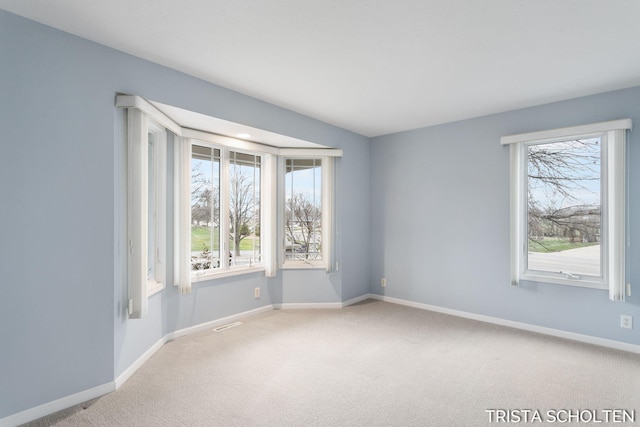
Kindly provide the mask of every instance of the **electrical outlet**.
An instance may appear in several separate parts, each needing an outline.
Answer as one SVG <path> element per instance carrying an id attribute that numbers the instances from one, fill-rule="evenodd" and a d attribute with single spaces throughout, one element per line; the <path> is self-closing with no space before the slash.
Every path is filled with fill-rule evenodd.
<path id="1" fill-rule="evenodd" d="M 386 278 L 382 278 L 381 281 L 381 287 L 383 287 L 383 288 L 387 286 L 387 283 Z"/>
<path id="2" fill-rule="evenodd" d="M 633 324 L 632 320 L 632 316 L 628 315 L 621 315 L 620 323 L 620 327 L 623 328 L 633 329 L 632 328 L 632 324 Z"/>
<path id="3" fill-rule="evenodd" d="M 260 298 L 261 290 L 261 288 L 260 287 L 256 287 L 254 290 L 254 298 Z"/>

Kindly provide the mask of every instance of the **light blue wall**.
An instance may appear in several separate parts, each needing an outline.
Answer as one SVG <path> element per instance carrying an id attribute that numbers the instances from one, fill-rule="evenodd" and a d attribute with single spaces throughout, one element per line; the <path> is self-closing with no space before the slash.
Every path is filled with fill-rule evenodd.
<path id="1" fill-rule="evenodd" d="M 369 206 L 369 144 L 366 138 L 163 67 L 0 11 L 0 128 L 2 135 L 0 158 L 0 267 L 1 277 L 0 320 L 3 324 L 0 349 L 0 418 L 113 381 L 166 333 L 274 303 L 301 302 L 339 302 L 368 292 L 370 265 L 368 261 L 368 216 L 361 206 Z M 267 279 L 257 274 L 195 284 L 193 293 L 181 296 L 173 285 L 149 299 L 149 315 L 143 320 L 126 319 L 125 248 L 124 113 L 114 107 L 115 93 L 128 93 L 255 127 L 343 149 L 345 158 L 339 161 L 338 224 L 341 230 L 336 249 L 341 268 L 333 277 L 319 272 L 280 272 L 277 278 Z M 262 287 L 262 299 L 253 299 L 253 288 Z"/>
<path id="2" fill-rule="evenodd" d="M 509 149 L 499 145 L 500 136 L 631 117 L 636 126 L 640 124 L 640 87 L 614 92 L 385 136 L 371 139 L 371 232 L 372 292 L 406 300 L 635 344 L 640 343 L 638 331 L 619 328 L 620 314 L 640 315 L 640 274 L 637 249 L 632 246 L 629 253 L 630 277 L 636 294 L 625 303 L 610 302 L 606 291 L 547 284 L 526 284 L 519 288 L 509 287 Z M 630 235 L 632 244 L 638 241 L 640 230 L 640 132 L 633 131 L 630 142 Z M 380 288 L 380 277 L 387 277 L 387 288 Z"/>
<path id="3" fill-rule="evenodd" d="M 98 49 L 87 49 L 90 44 L 0 12 L 0 192 L 2 206 L 0 210 L 0 321 L 2 325 L 0 344 L 0 417 L 109 382 L 113 379 L 114 209 L 113 120 L 113 70 L 100 65 L 111 62 L 114 54 Z"/>

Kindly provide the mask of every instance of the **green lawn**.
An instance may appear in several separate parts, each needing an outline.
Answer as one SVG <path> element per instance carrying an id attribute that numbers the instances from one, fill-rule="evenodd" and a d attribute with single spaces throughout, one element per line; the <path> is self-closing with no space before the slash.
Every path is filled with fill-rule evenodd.
<path id="1" fill-rule="evenodd" d="M 191 234 L 191 251 L 202 251 L 205 246 L 210 249 L 210 237 L 211 229 L 208 227 L 192 227 Z M 247 237 L 241 241 L 240 246 L 240 250 L 251 250 L 253 247 L 253 243 L 254 237 Z M 218 240 L 218 235 L 219 231 L 216 229 L 214 229 L 214 241 L 217 242 Z M 214 247 L 214 251 L 218 249 L 217 247 Z"/>
<path id="2" fill-rule="evenodd" d="M 547 237 L 542 240 L 535 240 L 529 239 L 529 251 L 534 252 L 541 252 L 543 253 L 556 252 L 590 246 L 596 245 L 600 244 L 598 242 L 588 243 L 571 243 L 568 239 Z"/>

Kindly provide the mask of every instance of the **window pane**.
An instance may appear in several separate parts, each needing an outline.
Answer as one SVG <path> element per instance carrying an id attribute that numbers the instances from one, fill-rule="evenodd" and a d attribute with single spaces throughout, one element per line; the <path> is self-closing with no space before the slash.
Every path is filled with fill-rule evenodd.
<path id="1" fill-rule="evenodd" d="M 321 216 L 322 208 L 322 168 L 320 159 L 287 159 L 285 166 L 285 234 L 286 238 L 285 247 L 285 260 L 322 260 L 322 220 Z"/>
<path id="2" fill-rule="evenodd" d="M 601 259 L 601 138 L 589 138 L 528 146 L 527 156 L 528 190 L 527 206 L 528 238 L 528 270 L 559 273 L 571 278 L 582 276 L 602 276 Z"/>
<path id="3" fill-rule="evenodd" d="M 208 270 L 220 267 L 220 225 L 220 151 L 209 147 L 192 145 L 191 174 L 191 270 Z"/>
<path id="4" fill-rule="evenodd" d="M 228 261 L 230 266 L 248 266 L 261 262 L 260 227 L 260 181 L 261 161 L 260 156 L 234 152 L 230 152 L 229 171 L 229 245 Z"/>

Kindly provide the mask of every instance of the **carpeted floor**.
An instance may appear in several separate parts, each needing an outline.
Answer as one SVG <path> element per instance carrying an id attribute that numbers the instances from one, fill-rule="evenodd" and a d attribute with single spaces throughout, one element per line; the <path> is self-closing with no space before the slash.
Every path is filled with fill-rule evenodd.
<path id="1" fill-rule="evenodd" d="M 244 320 L 241 325 L 219 332 L 209 330 L 178 339 L 165 345 L 116 392 L 27 424 L 31 426 L 433 426 L 479 426 L 500 424 L 520 418 L 520 425 L 552 423 L 566 425 L 633 425 L 613 422 L 635 416 L 635 424 L 640 423 L 640 355 L 628 353 L 378 301 L 369 300 L 340 310 L 283 310 L 269 312 Z"/>

